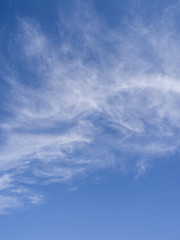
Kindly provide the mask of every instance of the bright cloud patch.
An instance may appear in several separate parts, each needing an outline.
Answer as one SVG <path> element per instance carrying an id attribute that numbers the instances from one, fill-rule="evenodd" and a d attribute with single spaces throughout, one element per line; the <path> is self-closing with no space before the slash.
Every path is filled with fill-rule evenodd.
<path id="1" fill-rule="evenodd" d="M 21 206 L 27 201 L 33 204 L 37 204 L 43 201 L 43 195 L 34 192 L 33 188 L 37 183 L 68 182 L 77 177 L 84 177 L 93 172 L 109 168 L 125 171 L 136 171 L 136 175 L 144 173 L 153 160 L 179 150 L 180 114 L 179 108 L 180 100 L 179 66 L 180 58 L 179 34 L 172 19 L 164 16 L 157 23 L 147 26 L 143 25 L 141 21 L 134 21 L 126 25 L 126 30 L 116 29 L 108 29 L 99 17 L 90 9 L 86 5 L 87 11 L 83 13 L 75 14 L 70 18 L 61 17 L 58 37 L 54 39 L 43 32 L 40 26 L 34 20 L 26 19 L 20 19 L 19 30 L 15 37 L 16 44 L 11 65 L 6 63 L 3 67 L 2 75 L 4 93 L 1 101 L 2 117 L 0 121 L 1 141 L 0 167 L 1 171 L 0 182 L 0 211 Z M 170 8 L 165 13 L 173 17 L 174 8 Z"/>

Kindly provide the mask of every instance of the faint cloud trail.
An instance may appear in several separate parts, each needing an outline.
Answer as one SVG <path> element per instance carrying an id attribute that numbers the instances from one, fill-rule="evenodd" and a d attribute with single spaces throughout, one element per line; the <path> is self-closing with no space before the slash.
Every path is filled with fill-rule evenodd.
<path id="1" fill-rule="evenodd" d="M 102 20 L 87 4 L 84 12 L 84 6 L 79 5 L 80 9 L 78 15 L 75 10 L 70 18 L 61 15 L 61 26 L 58 35 L 60 44 L 42 31 L 41 27 L 34 19 L 19 19 L 19 28 L 16 39 L 14 54 L 14 67 L 6 66 L 0 75 L 8 85 L 7 94 L 12 94 L 7 102 L 2 104 L 7 111 L 0 123 L 0 129 L 2 133 L 0 163 L 1 174 L 0 179 L 0 189 L 2 193 L 0 197 L 1 210 L 11 209 L 21 206 L 27 201 L 33 204 L 43 203 L 43 196 L 31 190 L 39 181 L 43 184 L 49 184 L 55 182 L 70 182 L 79 177 L 85 177 L 92 172 L 109 168 L 124 171 L 135 171 L 137 176 L 143 174 L 149 167 L 152 161 L 179 150 L 180 117 L 179 104 L 180 104 L 179 55 L 180 48 L 179 41 L 179 33 L 172 21 L 166 18 L 167 11 L 159 22 L 145 26 L 141 20 L 127 23 L 127 31 L 125 32 L 120 29 L 109 29 Z M 171 7 L 168 11 L 168 16 L 172 15 L 175 9 Z"/>

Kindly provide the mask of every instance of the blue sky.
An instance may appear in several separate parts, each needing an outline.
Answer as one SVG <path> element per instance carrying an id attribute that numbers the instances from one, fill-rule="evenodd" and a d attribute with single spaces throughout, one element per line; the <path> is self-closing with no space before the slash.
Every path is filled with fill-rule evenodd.
<path id="1" fill-rule="evenodd" d="M 179 225 L 180 197 L 179 188 L 180 172 L 179 168 L 180 126 L 180 115 L 179 111 L 180 97 L 179 65 L 180 57 L 179 1 L 164 1 L 156 0 L 152 2 L 144 0 L 113 1 L 101 0 L 87 1 L 43 0 L 26 2 L 21 0 L 0 1 L 0 50 L 1 54 L 0 71 L 0 217 L 0 231 L 3 240 L 18 239 L 43 239 L 64 240 L 98 239 L 121 239 L 125 240 L 138 239 L 178 239 L 180 234 Z"/>

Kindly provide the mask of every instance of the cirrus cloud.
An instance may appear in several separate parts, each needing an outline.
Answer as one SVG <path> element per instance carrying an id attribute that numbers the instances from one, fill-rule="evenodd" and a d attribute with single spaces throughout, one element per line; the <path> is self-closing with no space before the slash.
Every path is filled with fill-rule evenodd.
<path id="1" fill-rule="evenodd" d="M 78 177 L 84 177 L 92 172 L 109 168 L 120 171 L 135 171 L 137 176 L 142 175 L 155 159 L 160 158 L 178 151 L 179 145 L 180 119 L 179 106 L 180 100 L 179 61 L 179 33 L 171 17 L 177 6 L 166 9 L 163 16 L 159 17 L 159 21 L 146 25 L 140 20 L 136 20 L 126 23 L 126 31 L 117 28 L 112 30 L 104 24 L 102 19 L 87 5 L 81 5 L 69 18 L 61 14 L 59 31 L 54 39 L 42 30 L 40 25 L 34 20 L 19 18 L 19 29 L 14 42 L 14 49 L 11 58 L 13 65 L 4 64 L 1 76 L 5 83 L 1 106 L 2 118 L 0 123 L 1 141 L 0 170 L 1 210 L 22 206 L 25 201 L 35 204 L 43 202 L 43 196 L 34 192 L 31 188 L 38 183 L 45 184 L 56 182 L 69 182 Z"/>

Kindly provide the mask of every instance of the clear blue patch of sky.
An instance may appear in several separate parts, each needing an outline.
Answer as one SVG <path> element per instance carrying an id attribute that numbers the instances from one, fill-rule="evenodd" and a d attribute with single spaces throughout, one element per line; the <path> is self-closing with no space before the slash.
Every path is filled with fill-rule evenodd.
<path id="1" fill-rule="evenodd" d="M 94 182 L 92 177 L 83 183 L 79 183 L 79 188 L 75 191 L 67 191 L 67 188 L 59 184 L 45 187 L 48 196 L 48 203 L 28 209 L 22 210 L 18 210 L 9 215 L 0 216 L 0 229 L 3 240 L 8 240 L 14 238 L 21 240 L 37 240 L 41 239 L 46 240 L 52 239 L 57 240 L 61 239 L 70 240 L 76 239 L 81 240 L 85 239 L 90 240 L 92 239 L 97 240 L 101 239 L 106 240 L 112 239 L 117 240 L 121 239 L 126 240 L 143 240 L 162 239 L 166 240 L 173 239 L 178 239 L 180 232 L 179 225 L 180 217 L 180 212 L 179 203 L 180 199 L 179 186 L 179 176 L 180 172 L 179 163 L 175 158 L 171 161 L 167 161 L 163 164 L 157 163 L 155 168 L 149 171 L 147 175 L 135 181 L 132 176 L 121 175 L 113 173 L 107 172 L 103 175 L 99 175 L 103 178 L 97 181 L 98 174 L 94 174 Z"/>

